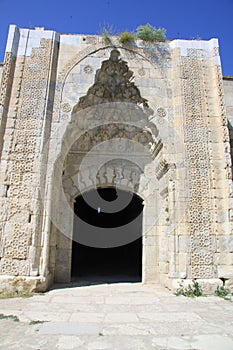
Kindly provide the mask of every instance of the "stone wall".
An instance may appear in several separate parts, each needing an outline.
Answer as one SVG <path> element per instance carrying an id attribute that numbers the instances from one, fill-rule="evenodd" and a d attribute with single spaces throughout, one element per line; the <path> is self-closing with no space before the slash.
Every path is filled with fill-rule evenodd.
<path id="1" fill-rule="evenodd" d="M 188 278 L 210 279 L 230 277 L 232 269 L 231 192 L 231 164 L 229 136 L 225 108 L 221 68 L 217 40 L 203 41 L 191 41 L 177 40 L 149 45 L 139 41 L 129 46 L 120 45 L 116 36 L 107 45 L 101 36 L 75 35 L 58 34 L 51 31 L 21 29 L 11 25 L 9 34 L 3 70 L 0 100 L 1 126 L 1 164 L 0 168 L 1 188 L 0 198 L 1 216 L 1 252 L 0 268 L 1 274 L 26 276 L 66 282 L 70 280 L 72 239 L 73 235 L 73 203 L 78 193 L 97 187 L 119 186 L 123 189 L 134 192 L 144 200 L 143 232 L 143 282 L 159 280 L 169 287 L 173 279 Z M 226 101 L 227 113 L 231 114 L 231 91 L 227 85 Z M 84 159 L 89 166 L 82 168 Z M 105 141 L 107 148 L 100 146 Z"/>
<path id="2" fill-rule="evenodd" d="M 1 81 L 2 74 L 3 68 L 3 63 L 0 63 L 0 83 Z"/>
<path id="3" fill-rule="evenodd" d="M 226 113 L 227 118 L 228 120 L 228 124 L 230 135 L 230 139 L 233 140 L 233 78 L 224 78 L 223 82 L 225 99 Z M 231 141 L 231 155 L 233 155 L 233 145 Z"/>
<path id="4" fill-rule="evenodd" d="M 224 276 L 229 278 L 229 281 L 225 282 L 229 285 L 232 283 L 233 273 L 233 214 L 233 191 L 232 180 L 229 185 L 230 187 L 229 210 L 230 227 L 229 234 L 220 238 L 218 242 L 219 260 L 221 256 L 223 264 L 222 268 Z M 224 77 L 223 82 L 225 101 L 226 115 L 228 122 L 229 135 L 230 139 L 230 144 L 231 164 L 233 164 L 233 77 Z M 233 174 L 233 167 L 231 167 L 231 171 Z"/>
<path id="5" fill-rule="evenodd" d="M 39 32 L 22 29 L 11 26 L 8 39 L 4 64 L 1 89 L 1 93 L 3 109 L 2 118 L 2 130 L 5 129 L 4 145 L 1 156 L 1 192 L 2 224 L 2 248 L 4 253 L 0 263 L 2 273 L 17 275 L 38 275 L 38 258 L 34 269 L 36 257 L 40 255 L 41 237 L 41 212 L 39 196 L 39 170 L 37 166 L 43 145 L 43 141 L 49 128 L 49 112 L 48 106 L 52 87 L 51 70 L 53 63 L 53 55 L 55 51 L 53 32 Z"/>

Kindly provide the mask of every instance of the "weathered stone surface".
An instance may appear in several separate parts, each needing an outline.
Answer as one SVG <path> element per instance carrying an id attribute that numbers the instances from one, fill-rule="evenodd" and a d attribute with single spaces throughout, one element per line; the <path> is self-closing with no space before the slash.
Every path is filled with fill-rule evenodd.
<path id="1" fill-rule="evenodd" d="M 43 324 L 39 331 L 39 334 L 44 335 L 53 335 L 57 334 L 72 335 L 86 335 L 84 334 L 91 335 L 96 335 L 100 332 L 100 328 L 98 324 L 85 323 L 57 322 L 49 322 L 51 323 L 47 323 Z"/>
<path id="2" fill-rule="evenodd" d="M 80 349 L 85 350 L 108 349 L 179 350 L 196 349 L 201 350 L 212 349 L 217 350 L 221 349 L 232 350 L 233 339 L 232 334 L 233 306 L 231 302 L 215 296 L 209 297 L 190 298 L 178 297 L 160 286 L 155 284 L 117 284 L 108 285 L 77 286 L 72 288 L 53 289 L 41 296 L 37 295 L 30 298 L 21 298 L 0 300 L 1 319 L 0 326 L 1 348 L 18 348 L 18 344 L 23 344 L 24 348 L 29 350 L 37 348 L 52 349 Z M 19 322 L 14 322 L 10 319 L 4 319 L 3 315 L 7 316 L 14 315 L 19 318 Z M 83 304 L 75 303 L 78 298 L 86 299 Z M 63 302 L 57 303 L 58 296 Z"/>
<path id="3" fill-rule="evenodd" d="M 214 293 L 216 290 L 218 286 L 223 286 L 223 281 L 220 279 L 196 279 L 197 282 L 200 286 L 204 295 L 214 295 Z M 170 287 L 173 292 L 176 292 L 180 287 L 184 289 L 187 289 L 190 285 L 193 289 L 193 280 L 189 279 L 173 279 Z"/>
<path id="4" fill-rule="evenodd" d="M 0 293 L 22 293 L 20 292 L 30 293 L 38 291 L 44 292 L 48 287 L 45 278 L 41 277 L 18 277 L 6 276 L 2 275 L 1 277 L 0 275 Z"/>
<path id="5" fill-rule="evenodd" d="M 233 278 L 231 278 L 225 281 L 225 287 L 231 291 L 232 293 L 233 291 Z"/>
<path id="6" fill-rule="evenodd" d="M 223 284 L 222 280 L 218 279 L 198 279 L 197 281 L 200 285 L 203 292 L 203 294 L 210 295 L 214 295 L 214 294 L 217 289 L 217 287 L 223 286 Z"/>
<path id="7" fill-rule="evenodd" d="M 229 279 L 233 278 L 233 266 L 231 265 L 232 266 L 222 265 L 224 266 L 219 266 L 218 269 L 218 277 L 220 278 Z"/>

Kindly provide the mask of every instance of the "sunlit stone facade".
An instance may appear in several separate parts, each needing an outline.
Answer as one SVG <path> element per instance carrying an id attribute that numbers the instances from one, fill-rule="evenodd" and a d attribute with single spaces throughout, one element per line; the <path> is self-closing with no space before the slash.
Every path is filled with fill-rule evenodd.
<path id="1" fill-rule="evenodd" d="M 170 288 L 175 288 L 181 279 L 189 280 L 196 278 L 204 287 L 221 285 L 223 280 L 230 284 L 233 274 L 233 239 L 232 228 L 233 214 L 231 146 L 230 138 L 233 119 L 233 84 L 231 79 L 223 81 L 217 38 L 206 41 L 194 41 L 178 40 L 149 44 L 139 40 L 127 45 L 120 44 L 117 37 L 112 37 L 108 43 L 100 36 L 61 34 L 39 28 L 34 30 L 22 29 L 12 25 L 9 31 L 4 63 L 0 68 L 1 80 L 0 103 L 1 130 L 0 189 L 1 226 L 0 237 L 0 279 L 3 290 L 20 286 L 31 289 L 44 290 L 53 282 L 69 282 L 71 278 L 72 256 L 72 240 L 79 240 L 79 226 L 75 224 L 74 203 L 78 196 L 96 188 L 117 188 L 136 195 L 143 201 L 142 224 L 142 282 L 158 282 Z M 107 247 L 126 244 L 134 238 L 119 238 L 117 229 Z M 82 243 L 100 247 L 100 242 L 87 242 Z"/>

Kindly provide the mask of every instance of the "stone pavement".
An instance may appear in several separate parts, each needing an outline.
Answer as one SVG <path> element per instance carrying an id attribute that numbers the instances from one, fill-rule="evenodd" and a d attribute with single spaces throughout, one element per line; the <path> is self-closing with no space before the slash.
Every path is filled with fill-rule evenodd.
<path id="1" fill-rule="evenodd" d="M 123 349 L 186 350 L 233 350 L 233 303 L 214 296 L 210 297 L 191 298 L 177 297 L 170 292 L 157 285 L 145 285 L 138 283 L 118 283 L 54 289 L 43 295 L 36 295 L 31 298 L 0 299 L 0 313 L 6 315 L 14 315 L 19 317 L 19 323 L 9 319 L 0 319 L 0 349 L 34 349 L 38 350 L 61 349 L 95 350 L 100 349 Z M 30 322 L 32 321 L 47 321 L 42 323 Z"/>

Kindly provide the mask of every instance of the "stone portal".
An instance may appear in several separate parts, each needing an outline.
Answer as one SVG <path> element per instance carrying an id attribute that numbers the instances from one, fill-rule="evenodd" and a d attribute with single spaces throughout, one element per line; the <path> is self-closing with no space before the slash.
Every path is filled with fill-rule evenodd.
<path id="1" fill-rule="evenodd" d="M 122 45 L 117 37 L 112 38 L 112 43 L 106 44 L 101 36 L 59 34 L 51 31 L 23 29 L 10 25 L 4 65 L 0 65 L 1 86 L 0 97 L 0 124 L 1 128 L 0 153 L 0 269 L 2 289 L 15 289 L 17 278 L 27 289 L 44 290 L 54 282 L 69 282 L 76 273 L 76 266 L 82 266 L 82 261 L 74 262 L 87 254 L 90 262 L 98 258 L 94 249 L 119 249 L 106 247 L 108 242 L 105 238 L 101 247 L 82 248 L 74 243 L 74 234 L 77 230 L 80 244 L 81 223 L 74 220 L 81 207 L 90 212 L 80 200 L 86 194 L 112 188 L 132 195 L 132 203 L 137 197 L 143 202 L 143 220 L 139 214 L 142 230 L 134 249 L 126 239 L 120 255 L 125 255 L 124 249 L 138 257 L 143 282 L 157 281 L 173 289 L 181 279 L 197 279 L 203 283 L 217 285 L 230 282 L 233 277 L 233 236 L 232 165 L 230 135 L 232 139 L 232 79 L 223 81 L 217 40 L 201 41 L 174 40 L 168 42 L 149 44 L 139 40 L 131 45 Z M 98 218 L 105 222 L 101 203 L 89 217 Z M 107 202 L 109 209 L 116 200 Z M 86 240 L 90 230 L 81 239 Z M 137 253 L 142 247 L 142 257 Z"/>

